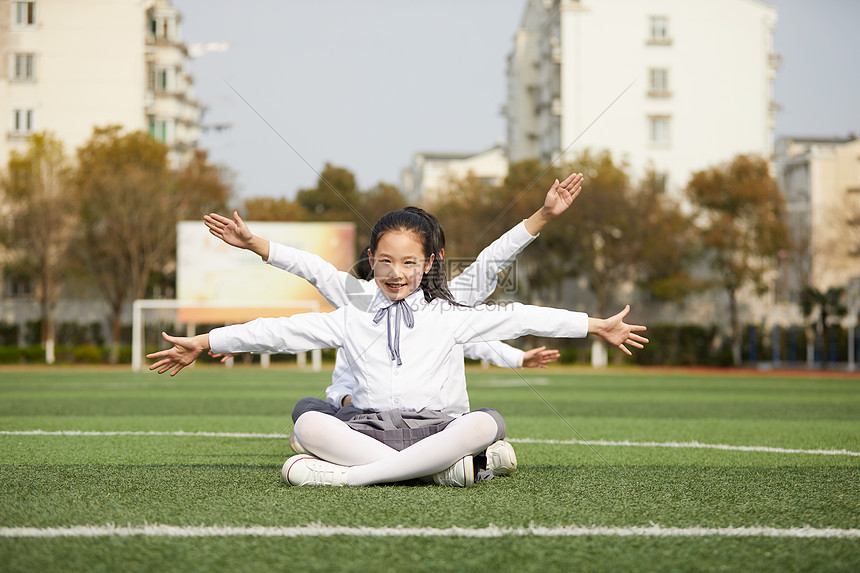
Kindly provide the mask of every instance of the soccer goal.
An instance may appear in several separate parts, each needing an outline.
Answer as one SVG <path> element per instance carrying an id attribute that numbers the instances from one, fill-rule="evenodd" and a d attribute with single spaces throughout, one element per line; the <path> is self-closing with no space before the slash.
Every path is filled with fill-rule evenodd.
<path id="1" fill-rule="evenodd" d="M 320 302 L 312 300 L 272 301 L 211 301 L 207 302 L 167 299 L 138 299 L 133 302 L 132 313 L 132 371 L 140 371 L 144 368 L 145 348 L 147 337 L 147 325 L 151 326 L 150 334 L 155 333 L 155 340 L 160 340 L 159 331 L 165 330 L 190 336 L 196 334 L 197 325 L 224 325 L 245 322 L 260 317 L 289 316 L 306 312 L 320 312 Z M 311 361 L 313 371 L 321 371 L 321 350 L 312 350 Z M 267 367 L 269 363 L 269 355 L 261 355 L 261 367 Z M 306 364 L 306 354 L 297 355 L 299 365 Z"/>

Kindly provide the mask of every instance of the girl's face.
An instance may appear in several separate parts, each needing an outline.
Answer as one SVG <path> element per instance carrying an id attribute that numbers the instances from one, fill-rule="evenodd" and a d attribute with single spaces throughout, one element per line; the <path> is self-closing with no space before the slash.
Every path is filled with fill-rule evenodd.
<path id="1" fill-rule="evenodd" d="M 392 301 L 400 300 L 411 294 L 420 286 L 423 275 L 430 270 L 434 257 L 425 258 L 423 245 L 417 234 L 411 231 L 393 230 L 386 232 L 380 236 L 375 253 L 369 253 L 369 259 L 374 271 L 374 279 L 382 292 Z"/>

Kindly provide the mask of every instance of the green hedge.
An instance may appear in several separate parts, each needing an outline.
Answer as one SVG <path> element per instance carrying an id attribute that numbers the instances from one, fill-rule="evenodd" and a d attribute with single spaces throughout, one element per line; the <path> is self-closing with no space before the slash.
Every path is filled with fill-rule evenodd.
<path id="1" fill-rule="evenodd" d="M 678 366 L 732 366 L 731 344 L 727 337 L 720 337 L 716 328 L 687 325 L 657 325 L 649 327 L 646 335 L 650 342 L 643 351 L 635 350 L 631 359 L 615 352 L 611 358 L 613 362 L 643 365 Z M 560 363 L 575 364 L 589 364 L 591 356 L 591 340 L 542 339 L 537 337 L 526 337 L 516 342 L 517 347 L 525 350 L 543 345 L 549 348 L 557 348 L 561 351 Z M 17 335 L 13 330 L 0 328 L 0 364 L 45 364 L 44 348 L 37 343 L 19 347 L 12 342 Z M 78 344 L 58 344 L 55 349 L 56 361 L 61 364 L 104 364 L 108 362 L 110 353 L 107 346 L 87 342 Z M 779 359 L 784 363 L 803 363 L 806 359 L 807 343 L 803 326 L 796 326 L 793 332 L 787 328 L 779 329 Z M 756 362 L 769 362 L 773 359 L 772 334 L 746 326 L 743 331 L 742 359 L 747 362 L 751 359 L 752 342 L 750 334 L 754 334 Z M 843 362 L 847 360 L 847 331 L 834 326 L 834 336 L 836 343 L 836 361 Z M 131 346 L 126 344 L 120 347 L 119 363 L 131 364 Z M 293 355 L 272 355 L 272 361 L 278 363 L 296 362 Z M 327 349 L 322 351 L 323 363 L 334 363 L 335 351 Z M 255 355 L 248 358 L 238 358 L 238 362 L 259 363 L 259 356 Z M 822 360 L 821 341 L 817 341 L 816 360 Z M 151 346 L 148 341 L 146 352 L 154 352 L 158 348 L 153 340 Z M 199 361 L 216 363 L 217 359 L 202 355 Z M 98 334 L 91 326 L 76 333 Z"/>
<path id="2" fill-rule="evenodd" d="M 55 350 L 56 362 L 62 364 L 103 364 L 107 362 L 109 353 L 108 348 L 91 344 L 71 345 L 56 345 Z M 7 345 L 0 346 L 0 364 L 45 364 L 45 349 L 40 345 L 36 344 L 22 347 Z M 131 364 L 131 347 L 120 347 L 120 362 Z"/>

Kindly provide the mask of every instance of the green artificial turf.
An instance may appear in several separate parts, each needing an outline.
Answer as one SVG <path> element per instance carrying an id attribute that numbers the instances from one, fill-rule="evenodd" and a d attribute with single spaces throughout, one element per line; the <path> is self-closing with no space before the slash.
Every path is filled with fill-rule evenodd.
<path id="1" fill-rule="evenodd" d="M 290 411 L 297 398 L 322 395 L 331 374 L 281 369 L 196 367 L 171 378 L 116 369 L 0 369 L 0 431 L 187 432 L 246 433 L 258 436 L 136 435 L 0 435 L 0 528 L 145 525 L 302 527 L 315 524 L 361 528 L 406 527 L 467 529 L 576 526 L 716 528 L 761 526 L 860 529 L 860 457 L 784 451 L 771 452 L 656 446 L 670 442 L 860 452 L 860 378 L 676 373 L 642 370 L 553 369 L 542 371 L 471 370 L 468 374 L 472 407 L 491 406 L 503 413 L 520 462 L 517 474 L 462 489 L 423 485 L 392 485 L 357 488 L 290 488 L 280 483 L 279 469 L 289 454 Z M 0 538 L 0 571 L 170 571 L 349 570 L 650 571 L 789 570 L 860 571 L 860 539 L 830 539 L 698 537 L 662 538 L 602 536 L 472 538 L 376 537 L 371 535 L 286 538 L 242 537 Z"/>

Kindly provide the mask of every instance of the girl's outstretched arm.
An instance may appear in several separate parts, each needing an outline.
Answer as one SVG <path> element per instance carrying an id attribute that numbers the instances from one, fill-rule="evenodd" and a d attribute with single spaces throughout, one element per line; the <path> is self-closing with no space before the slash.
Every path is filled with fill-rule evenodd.
<path id="1" fill-rule="evenodd" d="M 523 368 L 548 368 L 547 363 L 556 362 L 560 357 L 560 352 L 555 349 L 551 349 L 547 350 L 545 346 L 542 346 L 525 352 L 523 359 Z"/>
<path id="2" fill-rule="evenodd" d="M 203 351 L 209 348 L 209 334 L 203 334 L 192 337 L 175 337 L 162 332 L 163 340 L 173 344 L 172 348 L 146 355 L 147 359 L 160 359 L 150 366 L 150 370 L 157 370 L 160 375 L 172 369 L 170 376 L 174 376 L 186 366 L 191 365 Z"/>
<path id="3" fill-rule="evenodd" d="M 347 305 L 352 297 L 364 294 L 369 287 L 367 282 L 357 279 L 347 272 L 338 270 L 335 266 L 316 255 L 271 241 L 253 234 L 235 210 L 232 219 L 213 213 L 204 216 L 204 221 L 211 234 L 232 246 L 249 250 L 257 254 L 271 265 L 296 275 L 308 281 L 336 308 Z"/>
<path id="4" fill-rule="evenodd" d="M 548 222 L 565 212 L 570 206 L 581 190 L 583 178 L 582 174 L 573 173 L 562 182 L 555 181 L 545 197 L 544 203 L 533 215 L 510 230 L 481 251 L 476 260 L 459 275 L 449 282 L 449 288 L 457 301 L 470 306 L 481 303 L 495 290 L 498 283 L 498 273 L 510 266 L 522 250 L 532 242 Z"/>
<path id="5" fill-rule="evenodd" d="M 585 313 L 554 308 L 512 303 L 504 306 L 484 305 L 474 308 L 459 307 L 456 312 L 444 312 L 445 319 L 451 321 L 453 340 L 459 343 L 472 342 L 476 340 L 507 340 L 530 334 L 546 337 L 561 338 L 584 338 L 589 334 L 597 334 L 611 344 L 618 347 L 627 354 L 632 354 L 625 345 L 641 349 L 649 340 L 636 333 L 647 329 L 643 326 L 626 324 L 623 320 L 630 310 L 629 305 L 619 313 L 607 319 L 592 318 Z"/>
<path id="6" fill-rule="evenodd" d="M 252 352 L 272 354 L 287 353 L 293 354 L 317 348 L 338 348 L 343 345 L 344 333 L 344 314 L 347 308 L 341 308 L 329 313 L 302 313 L 291 317 L 259 318 L 246 323 L 214 328 L 209 333 L 190 337 L 174 337 L 162 332 L 162 337 L 174 347 L 147 355 L 147 358 L 159 360 L 149 368 L 160 374 L 172 369 L 174 375 L 194 361 L 202 352 L 211 348 L 215 354 L 234 352 Z"/>
<path id="7" fill-rule="evenodd" d="M 633 355 L 625 345 L 629 345 L 642 350 L 644 344 L 650 341 L 646 338 L 635 333 L 647 330 L 645 326 L 627 324 L 623 320 L 630 310 L 630 306 L 628 304 L 622 311 L 615 315 L 606 319 L 600 319 L 589 317 L 588 322 L 588 333 L 597 335 L 603 338 L 609 343 L 619 348 L 628 355 Z"/>
<path id="8" fill-rule="evenodd" d="M 480 341 L 463 344 L 463 350 L 465 357 L 478 360 L 483 360 L 496 366 L 508 368 L 547 368 L 546 364 L 557 361 L 560 356 L 559 350 L 548 350 L 544 346 L 525 351 L 519 349 L 500 341 Z"/>

